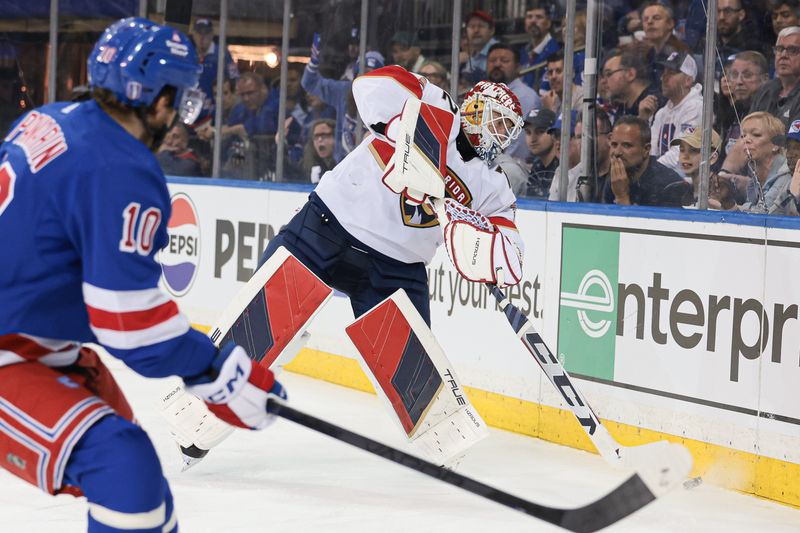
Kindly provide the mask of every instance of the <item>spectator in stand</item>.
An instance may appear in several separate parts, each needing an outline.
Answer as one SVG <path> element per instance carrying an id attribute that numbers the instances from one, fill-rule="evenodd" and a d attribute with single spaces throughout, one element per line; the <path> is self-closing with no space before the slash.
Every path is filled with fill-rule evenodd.
<path id="1" fill-rule="evenodd" d="M 583 83 L 583 71 L 585 59 L 586 37 L 586 30 L 587 16 L 586 11 L 577 11 L 575 14 L 574 22 L 571 33 L 567 25 L 566 16 L 562 21 L 562 39 L 565 43 L 570 33 L 573 35 L 573 63 L 574 83 L 581 87 Z"/>
<path id="2" fill-rule="evenodd" d="M 244 139 L 254 135 L 269 135 L 277 132 L 277 97 L 268 98 L 270 93 L 262 77 L 254 72 L 245 72 L 241 76 L 236 89 L 240 102 L 231 109 L 228 119 L 227 125 L 222 128 L 222 136 L 235 135 Z"/>
<path id="3" fill-rule="evenodd" d="M 643 118 L 631 116 L 623 116 L 615 123 L 610 139 L 610 179 L 606 184 L 604 195 L 605 203 L 615 203 L 619 205 L 662 206 L 680 207 L 684 191 L 681 187 L 669 187 L 677 182 L 686 183 L 677 173 L 661 164 L 650 153 L 650 128 L 648 122 Z"/>
<path id="4" fill-rule="evenodd" d="M 358 125 L 358 116 L 352 97 L 352 81 L 346 80 L 335 80 L 323 77 L 319 72 L 320 39 L 319 34 L 315 34 L 311 49 L 311 57 L 305 68 L 302 79 L 302 86 L 307 92 L 316 96 L 336 110 L 336 123 L 334 156 L 337 162 L 342 160 L 348 152 L 354 148 L 357 143 L 355 138 Z M 384 66 L 384 57 L 376 51 L 368 51 L 365 55 L 365 73 Z M 360 66 L 357 60 L 353 73 L 357 77 L 360 73 Z"/>
<path id="5" fill-rule="evenodd" d="M 679 148 L 672 145 L 672 140 L 686 131 L 695 129 L 700 123 L 703 105 L 702 86 L 695 82 L 697 74 L 697 67 L 692 55 L 680 52 L 673 52 L 662 64 L 664 68 L 662 76 L 662 93 L 668 102 L 656 112 L 651 125 L 651 155 L 656 156 L 661 164 L 680 172 L 680 166 L 678 160 Z M 640 117 L 647 119 L 651 117 L 657 103 L 656 97 L 651 95 L 644 99 L 640 105 Z"/>
<path id="6" fill-rule="evenodd" d="M 797 175 L 797 165 L 800 160 L 800 119 L 793 121 L 790 125 L 786 136 L 785 153 L 788 168 L 795 171 Z"/>
<path id="7" fill-rule="evenodd" d="M 743 118 L 741 140 L 751 160 L 755 177 L 732 174 L 723 169 L 717 174 L 718 180 L 711 197 L 718 201 L 721 209 L 746 211 L 747 212 L 798 216 L 798 212 L 789 192 L 789 188 L 792 178 L 782 146 L 785 140 L 786 128 L 778 118 L 768 112 L 754 112 Z M 737 205 L 736 199 L 739 188 L 744 190 L 745 202 L 741 205 Z M 727 159 L 722 166 L 728 167 Z"/>
<path id="8" fill-rule="evenodd" d="M 312 183 L 317 183 L 325 172 L 332 169 L 336 164 L 335 158 L 333 156 L 335 141 L 334 135 L 335 129 L 335 121 L 330 119 L 322 119 L 314 122 L 311 128 L 312 132 L 305 147 L 302 165 L 304 177 Z"/>
<path id="9" fill-rule="evenodd" d="M 494 37 L 495 29 L 495 21 L 488 12 L 481 10 L 476 10 L 469 13 L 465 18 L 466 39 L 467 49 L 461 52 L 459 60 L 463 67 L 461 71 L 462 77 L 469 83 L 473 84 L 487 78 L 487 62 L 489 48 L 499 41 Z"/>
<path id="10" fill-rule="evenodd" d="M 564 89 L 564 57 L 561 51 L 552 55 L 547 61 L 547 76 L 550 89 L 541 95 L 542 106 L 556 113 L 560 113 Z M 583 99 L 583 88 L 573 83 L 572 87 L 571 110 L 580 110 Z"/>
<path id="11" fill-rule="evenodd" d="M 800 0 L 775 0 L 771 8 L 771 17 L 773 30 L 776 36 L 784 29 L 793 26 L 800 26 Z"/>
<path id="12" fill-rule="evenodd" d="M 641 102 L 650 95 L 655 95 L 660 101 L 661 97 L 659 88 L 651 82 L 650 74 L 644 62 L 645 51 L 642 47 L 633 45 L 622 50 L 618 49 L 611 52 L 605 61 L 601 74 L 606 91 L 611 102 L 619 104 L 618 116 L 639 116 Z"/>
<path id="13" fill-rule="evenodd" d="M 358 59 L 360 51 L 359 28 L 355 27 L 351 29 L 347 46 L 347 53 L 349 61 L 340 79 L 352 81 L 355 77 L 354 71 L 356 67 L 356 62 Z"/>
<path id="14" fill-rule="evenodd" d="M 213 90 L 216 86 L 218 57 L 218 44 L 214 39 L 213 24 L 210 19 L 198 18 L 192 27 L 191 38 L 195 45 L 202 70 L 197 86 L 204 92 L 204 100 L 203 109 L 199 118 L 195 123 L 194 127 L 200 126 L 208 120 L 213 120 L 214 104 Z M 231 80 L 234 86 L 239 76 L 238 68 L 230 53 L 226 49 L 225 56 L 225 70 L 224 79 Z"/>
<path id="15" fill-rule="evenodd" d="M 700 181 L 700 170 L 703 127 L 698 127 L 684 131 L 670 143 L 679 149 L 679 161 L 682 172 L 692 182 L 692 187 L 687 189 L 686 194 L 682 202 L 683 206 L 696 206 L 698 200 Z M 709 158 L 709 166 L 713 167 L 719 158 L 721 146 L 721 137 L 712 129 L 711 135 L 712 151 Z M 711 180 L 712 184 L 716 177 L 712 175 Z"/>
<path id="16" fill-rule="evenodd" d="M 194 135 L 190 134 L 189 143 L 190 148 L 196 153 L 201 160 L 206 161 L 210 161 L 213 156 L 213 150 L 212 146 L 214 134 L 215 115 L 212 115 L 204 124 L 198 127 L 194 128 Z M 226 78 L 223 81 L 222 112 L 222 124 L 227 124 L 228 118 L 232 109 L 238 102 L 238 98 L 232 87 L 233 80 Z M 223 137 L 221 152 L 223 154 L 227 153 L 232 137 Z M 215 100 L 217 99 L 216 83 L 212 88 Z"/>
<path id="17" fill-rule="evenodd" d="M 189 141 L 189 133 L 185 125 L 178 121 L 167 133 L 156 155 L 158 161 L 165 175 L 180 176 L 200 176 L 205 175 L 200 158 L 188 147 Z"/>
<path id="18" fill-rule="evenodd" d="M 303 103 L 297 106 L 292 113 L 294 120 L 300 125 L 301 129 L 300 137 L 304 147 L 310 138 L 312 125 L 317 121 L 323 119 L 331 119 L 335 121 L 336 117 L 336 111 L 333 107 L 328 105 L 318 97 L 310 93 L 303 91 Z"/>
<path id="19" fill-rule="evenodd" d="M 774 48 L 775 58 L 775 72 L 776 78 L 765 83 L 754 96 L 750 112 L 765 111 L 778 117 L 787 128 L 794 117 L 800 116 L 800 27 L 793 26 L 783 29 L 779 34 Z"/>
<path id="20" fill-rule="evenodd" d="M 226 126 L 222 127 L 223 142 L 228 147 L 223 156 L 225 174 L 230 177 L 249 179 L 262 179 L 270 170 L 274 170 L 275 158 L 275 149 L 274 136 L 277 131 L 278 103 L 277 90 L 271 95 L 262 77 L 254 72 L 245 72 L 239 79 L 236 89 L 240 102 L 231 109 Z"/>
<path id="21" fill-rule="evenodd" d="M 790 126 L 786 136 L 786 151 L 787 165 L 789 169 L 793 169 L 793 173 L 790 184 L 789 191 L 792 196 L 791 200 L 793 201 L 795 211 L 800 212 L 800 120 L 794 120 Z"/>
<path id="22" fill-rule="evenodd" d="M 450 91 L 450 78 L 449 73 L 445 67 L 440 62 L 433 60 L 426 60 L 420 68 L 419 74 L 425 77 L 430 82 L 449 93 Z"/>
<path id="23" fill-rule="evenodd" d="M 525 196 L 538 199 L 546 199 L 549 193 L 549 189 L 559 162 L 558 157 L 560 144 L 558 136 L 553 133 L 556 120 L 556 114 L 547 109 L 535 109 L 526 116 L 524 128 L 527 146 L 532 156 L 532 164 L 525 190 Z"/>
<path id="24" fill-rule="evenodd" d="M 552 21 L 556 8 L 556 4 L 547 0 L 535 0 L 529 3 L 525 15 L 524 24 L 525 32 L 529 38 L 529 42 L 520 49 L 520 65 L 523 71 L 535 66 L 539 67 L 524 74 L 523 81 L 530 87 L 537 91 L 539 90 L 547 59 L 553 54 L 560 50 L 561 46 L 555 38 L 551 35 Z"/>
<path id="25" fill-rule="evenodd" d="M 394 34 L 390 42 L 391 46 L 391 52 L 394 63 L 403 67 L 407 70 L 414 73 L 418 73 L 425 62 L 425 57 L 421 54 L 421 50 L 416 33 L 411 31 L 401 31 Z"/>
<path id="26" fill-rule="evenodd" d="M 519 58 L 517 50 L 506 44 L 498 42 L 489 49 L 487 62 L 488 74 L 488 79 L 493 82 L 506 84 L 514 93 L 520 101 L 523 116 L 527 116 L 531 111 L 541 107 L 541 100 L 534 90 L 527 86 L 518 75 L 519 71 Z M 528 153 L 524 137 L 520 136 L 504 151 L 509 155 L 521 160 L 525 160 Z"/>
<path id="27" fill-rule="evenodd" d="M 596 168 L 588 170 L 583 182 L 579 184 L 579 180 L 581 176 L 581 164 L 575 164 L 568 172 L 568 186 L 566 196 L 566 201 L 571 202 L 579 201 L 600 203 L 604 202 L 603 192 L 609 176 L 610 163 L 609 150 L 609 137 L 612 125 L 609 116 L 603 110 L 597 109 L 595 118 L 596 124 L 596 143 L 595 148 Z M 558 202 L 560 189 L 558 168 L 549 191 L 549 200 Z M 576 122 L 574 128 L 574 140 L 579 146 L 582 141 L 583 130 L 582 117 L 578 112 L 576 116 Z"/>
<path id="28" fill-rule="evenodd" d="M 568 168 L 572 168 L 580 162 L 581 152 L 580 141 L 576 140 L 575 135 L 575 126 L 578 121 L 579 112 L 575 110 L 571 110 L 570 114 L 571 118 L 569 139 L 568 144 Z M 561 139 L 562 121 L 562 115 L 558 115 L 556 119 L 555 123 L 549 132 Z"/>
<path id="29" fill-rule="evenodd" d="M 644 43 L 650 47 L 647 58 L 647 64 L 652 67 L 651 80 L 655 85 L 659 83 L 663 68 L 657 62 L 665 60 L 673 51 L 689 52 L 689 47 L 673 34 L 675 23 L 672 9 L 661 3 L 648 3 L 642 10 L 642 21 L 644 33 Z"/>
<path id="30" fill-rule="evenodd" d="M 758 52 L 746 51 L 735 55 L 733 60 L 725 66 L 725 74 L 720 81 L 721 95 L 717 101 L 716 120 L 713 128 L 721 133 L 723 153 L 729 153 L 740 136 L 740 120 L 749 113 L 753 97 L 761 87 L 768 79 L 768 70 L 766 58 Z"/>
<path id="31" fill-rule="evenodd" d="M 726 58 L 743 51 L 751 51 L 764 52 L 764 45 L 759 35 L 746 32 L 746 20 L 747 14 L 742 4 L 742 0 L 718 0 L 717 9 L 717 25 L 718 37 L 716 46 L 719 57 Z M 701 38 L 694 50 L 699 54 L 703 54 L 705 49 L 705 38 Z"/>

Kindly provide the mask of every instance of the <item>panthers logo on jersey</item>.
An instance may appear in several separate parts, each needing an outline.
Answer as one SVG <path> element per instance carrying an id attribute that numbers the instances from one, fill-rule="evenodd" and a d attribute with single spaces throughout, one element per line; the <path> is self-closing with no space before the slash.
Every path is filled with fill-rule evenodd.
<path id="1" fill-rule="evenodd" d="M 399 204 L 404 225 L 411 227 L 428 228 L 438 224 L 438 220 L 431 206 L 427 203 L 416 205 L 407 203 L 404 199 L 402 195 L 399 195 Z M 445 178 L 445 197 L 454 199 L 466 207 L 470 207 L 473 199 L 471 193 L 464 183 L 450 167 L 447 167 L 447 175 Z"/>
<path id="2" fill-rule="evenodd" d="M 438 224 L 437 217 L 430 205 L 426 203 L 420 205 L 408 204 L 402 195 L 398 195 L 398 204 L 404 225 L 411 227 L 428 228 Z M 451 168 L 447 166 L 447 174 L 445 178 L 445 197 L 454 199 L 465 206 L 470 207 L 474 197 L 464 182 Z M 376 138 L 370 142 L 369 149 L 380 168 L 384 170 L 391 160 L 395 148 L 385 141 Z"/>

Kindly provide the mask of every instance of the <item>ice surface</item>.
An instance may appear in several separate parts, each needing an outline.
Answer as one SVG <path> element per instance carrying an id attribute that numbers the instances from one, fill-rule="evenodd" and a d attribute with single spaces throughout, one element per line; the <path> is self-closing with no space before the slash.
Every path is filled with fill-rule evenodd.
<path id="1" fill-rule="evenodd" d="M 333 532 L 503 532 L 562 531 L 555 527 L 367 453 L 282 419 L 262 433 L 237 432 L 189 472 L 181 473 L 178 453 L 157 412 L 158 396 L 169 387 L 166 380 L 144 380 L 116 361 L 109 364 L 121 383 L 139 419 L 155 443 L 176 500 L 181 531 L 195 533 L 328 531 Z M 628 475 L 610 468 L 599 456 L 494 429 L 489 438 L 479 443 L 457 468 L 459 472 L 519 496 L 543 504 L 567 507 L 581 505 L 606 493 Z M 677 490 L 606 530 L 616 532 L 745 533 L 767 531 L 773 533 L 800 532 L 800 510 L 703 484 L 693 490 Z M 285 372 L 280 376 L 294 407 L 389 444 L 408 450 L 398 429 L 386 414 L 377 397 Z M 86 531 L 86 501 L 66 496 L 50 497 L 0 470 L 0 531 L 4 533 L 74 533 Z"/>

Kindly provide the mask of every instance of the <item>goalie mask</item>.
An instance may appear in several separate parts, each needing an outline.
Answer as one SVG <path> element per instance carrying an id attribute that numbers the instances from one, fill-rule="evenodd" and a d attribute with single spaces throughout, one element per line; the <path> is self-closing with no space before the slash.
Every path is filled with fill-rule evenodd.
<path id="1" fill-rule="evenodd" d="M 522 130 L 523 124 L 521 106 L 516 96 L 505 84 L 482 81 L 477 84 L 466 94 L 460 110 L 462 127 L 469 140 L 479 157 L 489 163 L 515 140 Z"/>

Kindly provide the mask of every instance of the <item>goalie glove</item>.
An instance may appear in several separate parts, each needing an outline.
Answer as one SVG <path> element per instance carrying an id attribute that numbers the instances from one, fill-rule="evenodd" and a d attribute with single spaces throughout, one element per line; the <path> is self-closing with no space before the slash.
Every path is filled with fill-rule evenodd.
<path id="1" fill-rule="evenodd" d="M 489 283 L 502 287 L 519 284 L 522 277 L 522 252 L 512 239 L 503 232 L 515 232 L 516 229 L 512 221 L 499 217 L 495 219 L 496 224 L 482 214 L 463 205 L 453 199 L 447 199 L 442 202 L 437 202 L 440 221 L 446 221 L 443 231 L 445 246 L 452 263 L 461 276 L 469 281 Z"/>
<path id="2" fill-rule="evenodd" d="M 275 398 L 286 401 L 287 396 L 283 388 L 270 370 L 252 361 L 242 347 L 229 343 L 218 352 L 207 374 L 197 377 L 184 379 L 187 391 L 203 399 L 212 413 L 222 420 L 233 426 L 251 429 L 263 429 L 274 421 L 276 410 L 268 409 L 268 399 Z"/>

